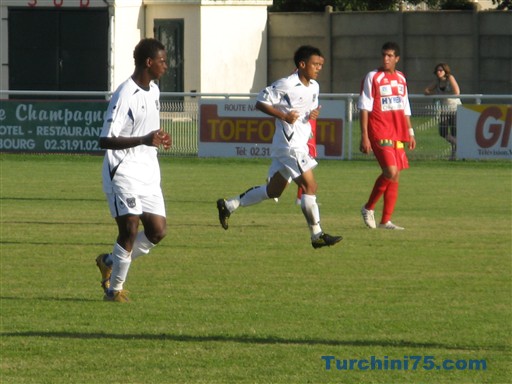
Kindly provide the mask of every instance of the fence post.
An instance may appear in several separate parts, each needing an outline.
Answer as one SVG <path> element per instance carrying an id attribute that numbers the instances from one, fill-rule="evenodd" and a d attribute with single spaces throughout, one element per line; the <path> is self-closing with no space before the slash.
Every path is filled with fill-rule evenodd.
<path id="1" fill-rule="evenodd" d="M 347 101 L 347 112 L 348 132 L 348 137 L 349 135 L 348 144 L 348 157 L 347 155 L 348 160 L 352 160 L 352 131 L 353 111 L 352 113 L 353 107 L 353 101 L 352 97 L 349 97 Z"/>

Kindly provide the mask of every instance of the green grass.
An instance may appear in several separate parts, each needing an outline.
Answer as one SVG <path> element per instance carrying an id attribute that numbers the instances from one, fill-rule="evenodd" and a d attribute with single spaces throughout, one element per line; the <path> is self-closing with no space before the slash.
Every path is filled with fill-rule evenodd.
<path id="1" fill-rule="evenodd" d="M 301 210 L 294 205 L 295 187 L 288 189 L 277 204 L 271 201 L 237 211 L 231 218 L 228 232 L 218 225 L 215 199 L 239 193 L 264 181 L 268 164 L 267 160 L 196 159 L 162 159 L 163 186 L 168 210 L 168 237 L 147 256 L 134 262 L 126 285 L 132 300 L 131 304 L 103 303 L 94 256 L 111 249 L 117 232 L 101 190 L 101 157 L 1 155 L 1 345 L 1 383 L 436 383 L 509 383 L 511 375 L 512 286 L 511 281 L 512 180 L 510 162 L 411 162 L 411 168 L 402 174 L 399 200 L 393 220 L 407 229 L 399 232 L 365 229 L 358 211 L 368 195 L 379 170 L 373 161 L 322 161 L 316 171 L 323 228 L 329 233 L 344 235 L 343 243 L 333 248 L 313 250 Z M 330 355 L 340 359 L 401 359 L 405 356 L 434 356 L 436 364 L 445 359 L 486 360 L 487 370 L 326 370 L 322 356 Z"/>

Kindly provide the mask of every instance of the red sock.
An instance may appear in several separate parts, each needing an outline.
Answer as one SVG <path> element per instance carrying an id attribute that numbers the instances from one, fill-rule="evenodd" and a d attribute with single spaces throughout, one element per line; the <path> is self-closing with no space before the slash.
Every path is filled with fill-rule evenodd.
<path id="1" fill-rule="evenodd" d="M 380 198 L 384 193 L 388 187 L 389 183 L 391 183 L 391 180 L 384 177 L 384 175 L 380 175 L 377 179 L 374 186 L 368 201 L 365 206 L 365 208 L 370 210 L 374 210 L 375 206 Z"/>
<path id="2" fill-rule="evenodd" d="M 390 182 L 385 192 L 384 193 L 384 197 L 383 214 L 381 222 L 382 224 L 386 223 L 390 220 L 395 207 L 396 202 L 398 197 L 398 188 L 399 182 Z"/>
<path id="3" fill-rule="evenodd" d="M 302 188 L 300 187 L 298 187 L 297 194 L 297 200 L 301 200 L 301 199 L 303 192 Z"/>

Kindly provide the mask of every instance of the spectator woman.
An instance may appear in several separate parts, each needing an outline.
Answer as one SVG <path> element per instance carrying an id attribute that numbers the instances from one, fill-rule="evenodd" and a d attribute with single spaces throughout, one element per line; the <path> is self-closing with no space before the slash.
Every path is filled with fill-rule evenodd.
<path id="1" fill-rule="evenodd" d="M 451 145 L 451 160 L 455 160 L 456 148 L 456 138 L 457 134 L 456 129 L 456 117 L 457 105 L 461 104 L 460 98 L 450 97 L 445 97 L 440 100 L 439 131 L 440 136 L 447 140 Z M 445 63 L 440 63 L 435 66 L 434 73 L 436 78 L 424 91 L 425 95 L 451 95 L 455 96 L 460 94 L 460 88 L 455 78 L 451 73 L 449 65 Z"/>

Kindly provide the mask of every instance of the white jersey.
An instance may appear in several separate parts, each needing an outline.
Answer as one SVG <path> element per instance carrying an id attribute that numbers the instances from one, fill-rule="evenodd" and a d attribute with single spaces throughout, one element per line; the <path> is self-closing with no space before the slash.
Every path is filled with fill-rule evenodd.
<path id="1" fill-rule="evenodd" d="M 297 73 L 293 74 L 285 78 L 278 80 L 261 91 L 256 99 L 265 104 L 271 105 L 275 108 L 285 113 L 292 111 L 299 111 L 299 117 L 294 124 L 290 124 L 285 121 L 280 119 L 276 119 L 275 128 L 272 145 L 272 157 L 282 156 L 295 151 L 309 153 L 307 143 L 311 136 L 311 127 L 309 122 L 310 112 L 318 107 L 319 87 L 318 83 L 314 80 L 310 80 L 309 86 L 306 86 L 301 82 Z"/>
<path id="2" fill-rule="evenodd" d="M 149 91 L 140 88 L 130 77 L 118 87 L 109 104 L 101 134 L 101 137 L 138 137 L 143 136 L 153 131 L 160 129 L 160 118 L 159 114 L 160 106 L 159 100 L 160 92 L 156 84 L 151 82 Z M 102 175 L 103 181 L 103 189 L 105 193 L 131 193 L 141 195 L 148 195 L 153 194 L 155 190 L 160 190 L 160 170 L 157 155 L 157 148 L 153 146 L 140 145 L 132 148 L 120 150 L 107 150 L 104 158 Z"/>

